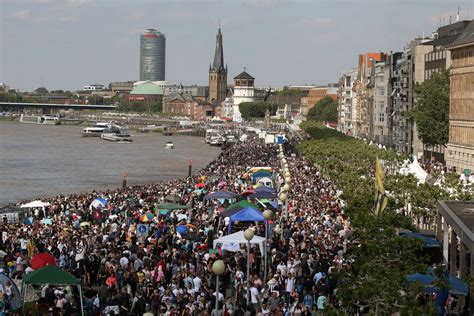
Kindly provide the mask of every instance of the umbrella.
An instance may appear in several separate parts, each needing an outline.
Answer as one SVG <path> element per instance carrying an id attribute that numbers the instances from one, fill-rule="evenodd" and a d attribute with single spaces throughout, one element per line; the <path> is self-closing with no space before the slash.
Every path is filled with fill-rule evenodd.
<path id="1" fill-rule="evenodd" d="M 33 219 L 34 221 L 33 217 L 26 217 L 25 219 L 24 217 L 23 224 L 28 225 L 32 225 L 33 223 Z"/>
<path id="2" fill-rule="evenodd" d="M 96 199 L 92 201 L 89 207 L 91 211 L 94 207 L 96 209 L 100 209 L 104 207 L 107 203 L 107 200 L 103 198 L 96 198 Z"/>
<path id="3" fill-rule="evenodd" d="M 251 203 L 245 200 L 240 201 L 231 205 L 223 212 L 218 215 L 221 217 L 229 217 L 237 213 L 243 209 L 248 207 L 252 208 L 256 210 L 259 210 L 258 206 Z"/>
<path id="4" fill-rule="evenodd" d="M 80 227 L 90 226 L 90 223 L 88 222 L 82 222 L 81 224 L 80 222 Z"/>
<path id="5" fill-rule="evenodd" d="M 260 192 L 269 192 L 276 193 L 276 190 L 273 188 L 261 185 L 259 187 L 257 184 L 257 187 L 255 191 Z"/>
<path id="6" fill-rule="evenodd" d="M 201 188 L 205 187 L 205 184 L 203 183 L 200 183 L 196 184 L 197 189 L 198 188 Z"/>
<path id="7" fill-rule="evenodd" d="M 50 218 L 45 218 L 42 220 L 42 224 L 47 225 L 52 225 L 52 219 Z"/>
<path id="8" fill-rule="evenodd" d="M 178 202 L 182 199 L 180 197 L 174 194 L 170 194 L 165 197 L 165 200 L 169 202 Z"/>
<path id="9" fill-rule="evenodd" d="M 139 219 L 140 219 L 141 222 L 147 222 L 153 220 L 154 216 L 152 215 L 154 214 L 148 213 L 141 215 Z"/>
<path id="10" fill-rule="evenodd" d="M 204 198 L 205 200 L 212 199 L 232 199 L 236 197 L 236 194 L 232 192 L 226 191 L 217 191 L 208 195 Z"/>
<path id="11" fill-rule="evenodd" d="M 240 193 L 241 196 L 247 196 L 252 194 L 256 192 L 253 190 L 246 190 Z"/>
<path id="12" fill-rule="evenodd" d="M 56 261 L 54 257 L 51 254 L 47 253 L 40 253 L 36 255 L 31 259 L 31 265 L 32 269 L 37 270 L 47 265 L 56 266 Z"/>
<path id="13" fill-rule="evenodd" d="M 38 200 L 25 204 L 24 204 L 19 207 L 24 208 L 36 208 L 49 206 L 52 205 L 48 202 L 43 202 L 39 200 Z"/>
<path id="14" fill-rule="evenodd" d="M 191 207 L 187 205 L 183 205 L 174 203 L 166 203 L 164 204 L 159 204 L 157 207 L 158 209 L 163 210 L 168 210 L 183 209 L 187 209 Z"/>
<path id="15" fill-rule="evenodd" d="M 7 254 L 5 251 L 1 250 L 0 251 L 0 258 L 2 258 L 6 256 Z"/>
<path id="16" fill-rule="evenodd" d="M 219 182 L 217 186 L 222 187 L 220 186 L 225 186 L 228 184 L 224 181 L 220 182 Z"/>
<path id="17" fill-rule="evenodd" d="M 177 232 L 182 235 L 183 234 L 187 233 L 188 230 L 188 226 L 186 225 L 180 225 L 176 227 L 176 232 Z"/>

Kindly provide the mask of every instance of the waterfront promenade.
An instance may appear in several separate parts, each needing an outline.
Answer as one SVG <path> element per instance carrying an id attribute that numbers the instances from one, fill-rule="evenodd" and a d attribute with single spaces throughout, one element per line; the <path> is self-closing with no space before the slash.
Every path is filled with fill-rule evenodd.
<path id="1" fill-rule="evenodd" d="M 280 162 L 277 155 L 277 145 L 267 145 L 254 136 L 246 142 L 237 144 L 223 152 L 205 168 L 189 178 L 139 186 L 41 199 L 51 205 L 43 210 L 35 209 L 33 225 L 3 225 L 7 237 L 2 241 L 1 250 L 6 252 L 4 270 L 13 278 L 22 278 L 31 268 L 31 257 L 38 253 L 49 253 L 54 257 L 57 265 L 80 279 L 85 291 L 84 307 L 91 316 L 100 312 L 140 315 L 150 310 L 153 314 L 180 315 L 209 315 L 215 307 L 215 278 L 211 267 L 216 260 L 223 259 L 226 269 L 221 279 L 219 294 L 219 310 L 225 314 L 242 315 L 246 311 L 261 315 L 284 315 L 290 312 L 307 316 L 332 304 L 337 305 L 337 300 L 333 295 L 336 282 L 332 275 L 336 270 L 348 268 L 351 229 L 336 195 L 336 188 L 330 180 L 321 178 L 316 169 L 296 153 L 294 140 L 285 144 L 284 151 L 291 177 L 286 207 L 272 208 L 273 214 L 270 231 L 267 281 L 263 279 L 263 255 L 258 247 L 252 247 L 248 257 L 244 248 L 235 252 L 212 249 L 213 240 L 227 233 L 229 228 L 219 224 L 218 214 L 230 204 L 227 200 L 205 200 L 207 193 L 222 190 L 239 194 L 252 188 L 248 181 L 248 168 L 256 166 L 271 166 L 276 173 L 276 182 L 283 184 Z M 43 304 L 54 306 L 69 315 L 78 312 L 78 294 L 67 289 L 60 290 L 50 287 L 45 290 Z M 264 223 L 240 222 L 233 225 L 232 232 L 252 228 L 256 235 L 264 236 Z M 162 204 L 171 199 L 191 208 L 172 211 L 163 208 Z M 107 199 L 106 205 L 101 209 L 91 208 L 91 203 L 98 198 Z M 142 236 L 136 228 L 143 222 L 149 225 L 146 236 Z M 247 283 L 251 294 L 248 302 L 245 298 Z M 249 263 L 250 278 L 246 281 L 247 259 Z M 45 217 L 51 225 L 41 224 Z"/>

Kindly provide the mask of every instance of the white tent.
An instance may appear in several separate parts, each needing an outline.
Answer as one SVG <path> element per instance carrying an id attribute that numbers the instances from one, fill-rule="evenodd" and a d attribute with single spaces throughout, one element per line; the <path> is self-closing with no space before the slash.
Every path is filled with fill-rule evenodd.
<path id="1" fill-rule="evenodd" d="M 213 241 L 213 248 L 216 248 L 217 244 L 247 244 L 247 241 L 244 236 L 244 231 L 240 231 L 229 235 L 227 235 L 219 238 Z M 263 248 L 263 244 L 266 238 L 255 235 L 254 235 L 253 239 L 249 242 L 252 244 L 258 244 L 260 249 L 260 251 L 263 255 L 264 251 Z"/>
<path id="2" fill-rule="evenodd" d="M 421 167 L 417 159 L 415 154 L 413 157 L 413 162 L 409 164 L 408 163 L 407 161 L 404 162 L 404 166 L 399 170 L 400 173 L 404 175 L 412 174 L 418 179 L 418 183 L 425 183 L 428 175 L 426 171 Z"/>
<path id="3" fill-rule="evenodd" d="M 29 203 L 25 204 L 24 204 L 19 207 L 23 208 L 43 208 L 51 205 L 51 204 L 47 202 L 43 202 L 39 200 L 36 200 Z"/>

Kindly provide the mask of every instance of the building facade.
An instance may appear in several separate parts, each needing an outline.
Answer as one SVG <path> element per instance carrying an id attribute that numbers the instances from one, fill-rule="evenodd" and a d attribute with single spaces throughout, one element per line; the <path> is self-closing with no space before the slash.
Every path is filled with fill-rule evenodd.
<path id="1" fill-rule="evenodd" d="M 327 96 L 334 100 L 338 100 L 338 88 L 334 87 L 316 87 L 318 88 L 313 88 L 309 90 L 307 99 L 306 106 L 302 106 L 302 114 L 305 119 L 308 113 L 314 106 L 319 101 Z"/>
<path id="2" fill-rule="evenodd" d="M 339 82 L 338 97 L 338 130 L 348 135 L 354 135 L 355 122 L 353 120 L 353 109 L 356 109 L 356 100 L 355 94 L 354 85 L 357 79 L 357 68 L 353 68 L 348 71 L 342 75 Z"/>
<path id="3" fill-rule="evenodd" d="M 456 167 L 458 172 L 471 173 L 474 168 L 474 20 L 465 29 L 452 45 L 450 48 L 452 61 L 451 66 L 450 97 L 449 122 L 449 142 L 447 148 L 446 163 L 450 166 Z"/>
<path id="4" fill-rule="evenodd" d="M 216 37 L 216 45 L 215 49 L 214 60 L 212 64 L 209 68 L 209 102 L 216 102 L 220 103 L 226 98 L 227 92 L 227 73 L 228 71 L 227 66 L 224 66 L 224 59 L 221 29 L 219 27 Z"/>
<path id="5" fill-rule="evenodd" d="M 173 113 L 181 115 L 185 115 L 189 117 L 194 120 L 201 121 L 209 119 L 220 115 L 220 108 L 214 104 L 210 102 L 200 99 L 193 97 L 191 93 L 186 92 L 182 89 L 178 89 L 177 93 L 172 93 L 165 97 L 163 103 L 163 112 L 168 113 Z"/>
<path id="6" fill-rule="evenodd" d="M 255 91 L 254 82 L 255 78 L 250 75 L 244 70 L 244 71 L 235 77 L 234 78 L 233 104 L 233 121 L 240 122 L 242 121 L 241 114 L 239 109 L 239 105 L 244 102 L 253 102 L 255 99 Z"/>
<path id="7" fill-rule="evenodd" d="M 144 33 L 140 35 L 140 58 L 139 81 L 165 81 L 165 70 L 166 48 L 166 38 L 164 34 L 154 29 L 149 29 Z"/>

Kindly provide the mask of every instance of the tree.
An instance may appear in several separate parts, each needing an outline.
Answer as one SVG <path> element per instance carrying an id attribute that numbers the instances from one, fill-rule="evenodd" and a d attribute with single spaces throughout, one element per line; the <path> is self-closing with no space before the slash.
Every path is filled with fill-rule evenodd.
<path id="1" fill-rule="evenodd" d="M 337 106 L 338 106 L 337 102 L 330 97 L 326 96 L 319 101 L 312 107 L 308 113 L 308 120 L 313 120 L 325 122 L 337 122 Z"/>
<path id="2" fill-rule="evenodd" d="M 433 73 L 430 79 L 425 81 L 421 84 L 417 84 L 415 88 L 416 98 L 416 105 L 410 114 L 416 123 L 419 135 L 424 144 L 429 146 L 440 145 L 446 145 L 449 139 L 449 107 L 450 85 L 449 70 L 442 71 Z"/>
<path id="3" fill-rule="evenodd" d="M 270 115 L 275 115 L 277 110 L 277 105 L 269 102 L 258 101 L 256 102 L 244 102 L 239 104 L 239 108 L 241 115 L 243 119 L 248 120 L 252 118 L 265 118 L 265 113 L 267 109 L 270 111 Z"/>
<path id="4" fill-rule="evenodd" d="M 298 96 L 302 94 L 302 91 L 298 89 L 292 88 L 287 87 L 289 86 L 284 86 L 283 89 L 276 92 L 276 95 L 283 96 Z"/>

